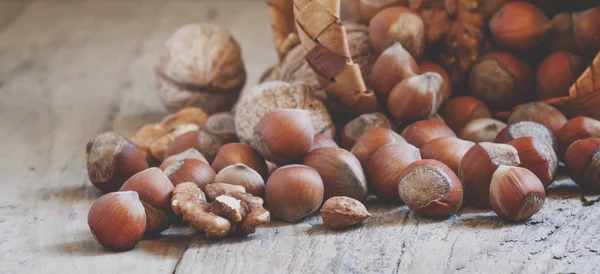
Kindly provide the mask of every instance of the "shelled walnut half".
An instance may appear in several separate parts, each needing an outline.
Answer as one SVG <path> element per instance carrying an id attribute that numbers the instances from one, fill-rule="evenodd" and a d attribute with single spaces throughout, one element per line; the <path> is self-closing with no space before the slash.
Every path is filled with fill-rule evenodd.
<path id="1" fill-rule="evenodd" d="M 246 193 L 244 188 L 240 186 L 221 184 L 211 184 L 206 187 L 207 195 L 193 183 L 183 183 L 177 185 L 173 191 L 173 196 L 171 202 L 171 207 L 175 213 L 183 215 L 184 220 L 190 223 L 192 227 L 204 231 L 207 237 L 212 238 L 221 238 L 225 236 L 232 230 L 239 235 L 248 235 L 254 233 L 257 226 L 263 224 L 269 223 L 270 219 L 270 212 L 263 208 L 263 200 L 250 194 Z M 211 202 L 207 202 L 207 197 Z"/>

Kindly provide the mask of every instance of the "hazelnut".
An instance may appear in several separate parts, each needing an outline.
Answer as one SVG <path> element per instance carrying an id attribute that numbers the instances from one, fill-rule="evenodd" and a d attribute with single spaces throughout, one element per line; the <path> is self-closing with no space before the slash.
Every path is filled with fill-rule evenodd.
<path id="1" fill-rule="evenodd" d="M 198 150 L 209 162 L 213 161 L 219 149 L 224 143 L 216 136 L 204 130 L 194 130 L 185 133 L 181 135 L 176 138 L 170 143 L 165 151 L 165 157 L 168 157 L 172 155 L 178 154 L 191 148 Z"/>
<path id="2" fill-rule="evenodd" d="M 286 164 L 299 162 L 303 156 L 307 154 L 312 144 L 314 134 L 309 111 L 300 109 L 277 109 L 265 115 L 256 126 L 255 131 L 253 144 L 255 149 L 263 155 L 266 159 L 278 164 Z"/>
<path id="3" fill-rule="evenodd" d="M 156 65 L 157 90 L 159 97 L 166 108 L 172 111 L 188 106 L 195 106 L 200 107 L 210 113 L 229 110 L 235 102 L 246 80 L 246 75 L 239 45 L 229 33 L 214 25 L 206 24 L 189 24 L 180 28 L 166 41 L 165 46 Z"/>
<path id="4" fill-rule="evenodd" d="M 493 142 L 496 138 L 499 132 L 503 130 L 507 125 L 500 121 L 490 118 L 480 118 L 471 121 L 464 126 L 458 135 L 460 139 L 471 141 L 476 143 L 485 142 Z"/>
<path id="5" fill-rule="evenodd" d="M 214 180 L 215 183 L 219 183 L 236 185 L 243 186 L 246 192 L 258 197 L 264 197 L 264 192 L 265 184 L 263 179 L 261 175 L 251 168 L 243 164 L 238 163 L 226 167 L 219 171 L 216 176 Z"/>
<path id="6" fill-rule="evenodd" d="M 146 154 L 138 147 L 126 138 L 118 134 L 111 132 L 107 132 L 99 135 L 87 143 L 86 149 L 86 153 L 88 176 L 91 182 L 95 187 L 104 192 L 108 192 L 117 191 L 128 178 L 141 171 L 149 167 L 146 158 Z"/>
<path id="7" fill-rule="evenodd" d="M 95 239 L 104 247 L 113 250 L 128 250 L 134 248 L 137 243 L 142 239 L 146 228 L 146 213 L 137 193 L 132 191 L 125 191 L 106 194 L 98 199 L 92 206 L 88 214 L 88 225 Z"/>
<path id="8" fill-rule="evenodd" d="M 236 133 L 235 126 L 234 117 L 231 113 L 227 112 L 221 112 L 210 115 L 206 123 L 206 131 L 216 136 L 224 143 L 238 142 L 239 140 Z"/>
<path id="9" fill-rule="evenodd" d="M 544 58 L 537 68 L 536 76 L 536 94 L 538 99 L 547 99 L 566 96 L 569 96 L 569 88 L 577 79 L 582 74 L 586 67 L 586 63 L 584 59 L 579 56 L 569 52 L 563 51 L 558 51 L 550 54 Z"/>
<path id="10" fill-rule="evenodd" d="M 429 142 L 438 138 L 447 137 L 456 137 L 456 134 L 443 122 L 439 120 L 421 120 L 413 123 L 407 127 L 403 130 L 402 135 L 407 142 L 413 145 L 419 149 Z"/>
<path id="11" fill-rule="evenodd" d="M 163 171 L 157 168 L 150 168 L 136 174 L 127 180 L 120 189 L 120 191 L 133 191 L 137 192 L 146 212 L 146 233 L 150 234 L 160 232 L 166 230 L 171 224 L 171 207 L 170 205 L 172 192 L 174 187 Z"/>
<path id="12" fill-rule="evenodd" d="M 489 27 L 496 43 L 505 49 L 518 50 L 525 50 L 533 48 L 541 43 L 551 32 L 553 27 L 551 22 L 546 16 L 542 10 L 529 3 L 521 1 L 506 2 L 491 19 L 489 23 Z"/>
<path id="13" fill-rule="evenodd" d="M 166 168 L 172 164 L 181 160 L 190 158 L 199 160 L 208 164 L 208 162 L 204 156 L 194 148 L 191 148 L 177 154 L 171 155 L 164 160 L 160 165 L 159 168 L 164 171 Z"/>
<path id="14" fill-rule="evenodd" d="M 449 127 L 457 133 L 459 133 L 466 124 L 473 120 L 481 118 L 491 118 L 491 111 L 484 102 L 474 97 L 466 96 L 460 96 L 462 97 L 457 97 L 450 100 L 441 107 L 439 113 Z"/>
<path id="15" fill-rule="evenodd" d="M 174 185 L 175 186 L 181 183 L 188 182 L 192 182 L 196 184 L 201 190 L 204 190 L 205 186 L 214 182 L 216 174 L 212 168 L 206 163 L 196 159 L 184 159 L 174 163 L 166 168 L 164 172 Z"/>
<path id="16" fill-rule="evenodd" d="M 489 195 L 492 209 L 499 216 L 512 221 L 521 221 L 527 219 L 539 211 L 543 205 L 545 200 L 545 194 L 544 187 L 538 178 L 530 171 L 524 168 L 500 165 L 494 173 L 491 180 Z"/>
<path id="17" fill-rule="evenodd" d="M 346 150 L 338 148 L 322 148 L 311 151 L 304 159 L 303 164 L 313 168 L 317 171 L 323 180 L 324 188 L 324 195 L 325 199 L 336 196 L 345 196 L 360 200 L 364 200 L 368 194 L 366 178 L 363 170 L 357 158 L 351 153 Z"/>
<path id="18" fill-rule="evenodd" d="M 587 138 L 585 139 L 578 140 L 571 144 L 567 150 L 565 157 L 565 163 L 573 180 L 580 186 L 585 189 L 595 191 L 600 191 L 600 138 Z"/>
<path id="19" fill-rule="evenodd" d="M 368 22 L 379 12 L 385 8 L 396 5 L 399 5 L 403 4 L 403 0 L 359 0 L 358 13 L 359 11 L 359 17 L 362 22 Z"/>
<path id="20" fill-rule="evenodd" d="M 166 117 L 161 120 L 160 125 L 170 130 L 174 130 L 182 126 L 185 126 L 189 124 L 194 124 L 198 126 L 198 129 L 204 129 L 206 126 L 207 120 L 209 116 L 203 109 L 195 107 L 188 107 L 180 109 L 178 112 L 166 116 Z"/>
<path id="21" fill-rule="evenodd" d="M 393 118 L 399 121 L 413 121 L 426 118 L 436 113 L 441 105 L 443 97 L 443 93 L 442 89 L 443 81 L 442 77 L 436 73 L 429 72 L 406 79 L 397 84 L 392 90 L 388 99 L 388 108 Z"/>
<path id="22" fill-rule="evenodd" d="M 364 205 L 359 201 L 349 197 L 339 196 L 332 197 L 325 201 L 321 210 L 322 219 L 324 224 L 331 229 L 341 229 L 360 224 L 367 218 L 371 216 Z"/>
<path id="23" fill-rule="evenodd" d="M 396 203 L 401 201 L 397 190 L 398 184 L 404 171 L 407 166 L 416 161 L 421 160 L 419 149 L 407 143 L 393 143 L 380 147 L 368 163 L 367 171 L 368 177 L 372 187 L 372 192 L 382 201 Z"/>
<path id="24" fill-rule="evenodd" d="M 499 109 L 513 106 L 527 99 L 533 89 L 533 72 L 530 65 L 508 53 L 502 52 L 491 52 L 480 58 L 472 68 L 469 77 L 469 86 L 474 95 L 484 100 L 493 109 Z"/>
<path id="25" fill-rule="evenodd" d="M 531 121 L 522 121 L 512 124 L 510 124 L 500 132 L 498 134 L 495 140 L 496 143 L 507 143 L 515 139 L 523 137 L 532 137 L 537 139 L 544 143 L 553 148 L 557 147 L 556 141 L 551 131 L 546 127 L 541 124 Z"/>
<path id="26" fill-rule="evenodd" d="M 600 138 L 600 121 L 587 117 L 580 116 L 572 119 L 567 122 L 556 134 L 556 138 L 558 145 L 558 154 L 559 158 L 563 159 L 568 148 L 571 144 L 580 139 L 589 138 Z"/>
<path id="27" fill-rule="evenodd" d="M 425 50 L 425 25 L 420 15 L 410 9 L 403 7 L 391 7 L 383 10 L 375 15 L 371 20 L 369 24 L 369 36 L 374 49 L 378 52 L 382 52 L 394 43 L 398 42 L 404 46 L 407 50 L 415 59 L 419 60 L 423 57 Z"/>
<path id="28" fill-rule="evenodd" d="M 345 125 L 340 135 L 341 145 L 344 149 L 350 150 L 354 145 L 359 138 L 366 132 L 372 129 L 377 128 L 386 128 L 391 129 L 394 127 L 393 125 L 384 114 L 378 113 L 369 113 L 367 114 L 363 114 L 349 122 Z"/>
<path id="29" fill-rule="evenodd" d="M 292 84 L 276 81 L 269 81 L 261 84 L 255 87 L 242 97 L 236 108 L 235 117 L 235 124 L 237 133 L 242 143 L 248 144 L 255 148 L 254 139 L 254 131 L 261 118 L 274 110 L 283 108 L 304 109 L 309 110 L 314 133 L 322 133 L 328 137 L 333 138 L 335 134 L 335 127 L 328 112 L 323 103 L 313 96 L 310 87 L 302 84 Z"/>
<path id="30" fill-rule="evenodd" d="M 420 152 L 423 159 L 433 159 L 441 162 L 448 166 L 453 172 L 458 173 L 458 166 L 463 157 L 470 148 L 476 144 L 474 142 L 463 140 L 456 137 L 441 137 L 428 142 L 421 148 Z"/>
<path id="31" fill-rule="evenodd" d="M 390 93 L 394 86 L 403 80 L 409 78 L 418 74 L 419 68 L 410 53 L 399 43 L 395 43 L 383 51 L 383 52 L 376 60 L 373 66 L 370 77 L 370 82 L 371 86 L 379 97 L 384 101 L 388 98 Z"/>
<path id="32" fill-rule="evenodd" d="M 479 207 L 488 207 L 490 204 L 490 184 L 493 174 L 500 165 L 515 166 L 519 166 L 521 163 L 518 156 L 518 152 L 513 146 L 505 144 L 496 144 L 487 142 L 483 142 L 475 145 L 465 154 L 460 163 L 458 175 L 464 185 L 465 195 L 465 200 L 472 205 Z"/>
<path id="33" fill-rule="evenodd" d="M 572 17 L 573 23 L 573 35 L 575 44 L 581 53 L 587 56 L 595 56 L 600 50 L 600 27 L 600 7 L 596 6 L 596 7 L 580 12 L 573 13 Z"/>
<path id="34" fill-rule="evenodd" d="M 402 175 L 398 185 L 398 192 L 403 202 L 412 210 L 427 216 L 436 217 L 446 217 L 455 214 L 460 208 L 463 198 L 463 189 L 462 184 L 454 172 L 444 164 L 436 160 L 419 160 L 406 167 Z"/>
<path id="35" fill-rule="evenodd" d="M 178 137 L 190 131 L 194 131 L 200 128 L 195 124 L 184 124 L 186 125 L 181 125 L 177 127 L 172 131 L 165 135 L 157 139 L 149 145 L 149 149 L 153 157 L 161 161 L 165 158 L 165 153 L 169 145 Z"/>
<path id="36" fill-rule="evenodd" d="M 573 14 L 569 12 L 566 12 L 555 15 L 552 19 L 552 23 L 554 28 L 554 33 L 549 44 L 552 51 L 562 51 L 577 52 L 578 48 L 574 41 L 573 26 L 573 20 L 572 16 Z"/>
<path id="37" fill-rule="evenodd" d="M 554 107 L 544 103 L 536 102 L 532 102 L 524 105 L 512 112 L 508 119 L 508 123 L 512 124 L 523 121 L 531 121 L 536 122 L 545 126 L 555 135 L 567 122 L 567 120 L 563 113 Z"/>
<path id="38" fill-rule="evenodd" d="M 452 94 L 452 81 L 447 71 L 443 68 L 437 64 L 432 62 L 426 61 L 422 61 L 419 65 L 419 72 L 422 74 L 429 72 L 438 73 L 442 78 L 442 84 L 441 88 L 442 96 L 442 102 L 445 102 L 449 100 Z"/>
<path id="39" fill-rule="evenodd" d="M 309 151 L 310 152 L 316 149 L 323 148 L 339 148 L 339 147 L 336 142 L 332 139 L 320 133 L 318 133 L 313 137 L 313 141 Z"/>
<path id="40" fill-rule="evenodd" d="M 277 165 L 269 161 L 266 161 L 268 172 L 269 175 L 273 173 L 278 167 Z"/>
<path id="41" fill-rule="evenodd" d="M 398 143 L 406 143 L 403 137 L 399 135 L 395 132 L 390 129 L 384 128 L 376 128 L 366 132 L 360 137 L 352 148 L 351 151 L 356 157 L 365 169 L 374 153 L 381 147 L 387 144 Z"/>
<path id="42" fill-rule="evenodd" d="M 268 178 L 268 170 L 267 165 L 263 157 L 251 147 L 245 144 L 239 143 L 230 143 L 222 146 L 219 150 L 212 164 L 212 168 L 218 173 L 224 168 L 234 164 L 243 164 L 247 166 L 260 174 L 264 181 Z"/>
<path id="43" fill-rule="evenodd" d="M 523 137 L 512 140 L 508 143 L 517 149 L 521 163 L 520 167 L 526 168 L 534 173 L 541 181 L 545 188 L 549 186 L 554 180 L 558 165 L 558 159 L 556 153 L 551 146 L 533 137 Z"/>
<path id="44" fill-rule="evenodd" d="M 296 222 L 317 211 L 323 201 L 324 193 L 324 189 L 323 182 L 319 174 L 315 169 L 301 165 L 289 165 L 276 169 L 270 176 L 266 184 L 265 199 L 266 204 L 269 205 L 272 215 L 281 220 L 292 223 Z"/>

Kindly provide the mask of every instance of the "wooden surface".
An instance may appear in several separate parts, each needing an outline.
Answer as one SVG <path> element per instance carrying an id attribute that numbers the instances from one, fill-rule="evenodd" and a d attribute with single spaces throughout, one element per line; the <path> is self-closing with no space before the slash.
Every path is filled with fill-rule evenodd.
<path id="1" fill-rule="evenodd" d="M 84 144 L 101 131 L 112 130 L 129 134 L 145 122 L 158 120 L 164 113 L 154 93 L 152 66 L 162 43 L 178 27 L 189 22 L 212 22 L 231 30 L 241 44 L 249 73 L 248 86 L 252 86 L 261 73 L 275 60 L 264 1 L 100 1 L 56 0 L 36 1 L 0 0 L 0 182 L 0 273 L 225 273 L 236 272 L 259 273 L 321 273 L 325 272 L 348 273 L 358 272 L 379 273 L 469 273 L 488 272 L 511 273 L 555 273 L 559 272 L 600 273 L 600 203 L 594 203 L 597 196 L 586 195 L 587 204 L 572 183 L 565 182 L 548 191 L 548 198 L 541 212 L 520 225 L 499 220 L 492 212 L 466 209 L 458 216 L 445 220 L 426 219 L 411 212 L 404 206 L 367 205 L 374 216 L 361 227 L 341 232 L 328 231 L 318 215 L 293 226 L 276 221 L 250 237 L 211 241 L 182 228 L 169 229 L 161 238 L 145 240 L 132 251 L 121 253 L 107 252 L 95 242 L 87 226 L 86 219 L 90 204 L 102 194 L 90 185 L 85 169 Z"/>

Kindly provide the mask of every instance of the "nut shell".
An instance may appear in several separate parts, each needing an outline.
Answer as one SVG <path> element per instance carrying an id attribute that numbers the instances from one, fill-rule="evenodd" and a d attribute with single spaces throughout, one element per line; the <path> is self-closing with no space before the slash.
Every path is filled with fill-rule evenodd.
<path id="1" fill-rule="evenodd" d="M 425 144 L 420 151 L 423 159 L 432 159 L 440 161 L 449 167 L 453 172 L 458 173 L 458 167 L 462 159 L 467 152 L 476 143 L 469 141 L 463 140 L 456 137 L 441 137 L 433 140 Z"/>
<path id="2" fill-rule="evenodd" d="M 595 191 L 595 192 L 600 191 L 600 138 L 586 138 L 574 142 L 568 149 L 565 156 L 565 163 L 573 180 L 579 185 L 585 189 Z"/>
<path id="3" fill-rule="evenodd" d="M 186 182 L 192 182 L 196 184 L 201 190 L 204 190 L 205 186 L 213 183 L 215 178 L 216 174 L 209 164 L 196 159 L 183 159 L 167 167 L 164 172 L 171 181 L 174 186 Z"/>
<path id="4" fill-rule="evenodd" d="M 332 139 L 324 135 L 324 134 L 319 133 L 314 136 L 312 144 L 309 150 L 309 152 L 310 152 L 316 149 L 323 148 L 339 148 L 338 144 Z"/>
<path id="5" fill-rule="evenodd" d="M 559 158 L 564 159 L 565 154 L 570 145 L 576 141 L 581 139 L 588 138 L 600 138 L 600 121 L 587 117 L 580 116 L 574 118 L 570 120 L 556 133 L 556 137 L 558 145 L 558 154 Z"/>
<path id="6" fill-rule="evenodd" d="M 391 7 L 383 10 L 376 14 L 371 20 L 369 24 L 369 37 L 374 49 L 378 52 L 382 52 L 394 43 L 398 42 L 404 46 L 407 50 L 415 59 L 419 60 L 423 57 L 425 50 L 425 25 L 420 15 L 410 9 L 403 7 Z"/>
<path id="7" fill-rule="evenodd" d="M 385 101 L 388 97 L 394 86 L 403 80 L 409 78 L 418 74 L 419 68 L 416 62 L 407 50 L 399 43 L 395 43 L 383 51 L 383 52 L 376 60 L 370 75 L 370 82 L 371 86 L 379 97 Z"/>
<path id="8" fill-rule="evenodd" d="M 388 108 L 393 118 L 399 121 L 413 121 L 427 118 L 436 113 L 441 105 L 444 98 L 443 84 L 443 79 L 438 73 L 428 72 L 423 74 L 405 79 L 396 85 L 392 90 L 388 99 Z"/>
<path id="9" fill-rule="evenodd" d="M 544 103 L 536 102 L 532 102 L 524 105 L 520 107 L 511 114 L 508 119 L 508 124 L 513 124 L 522 121 L 532 121 L 541 124 L 545 126 L 552 131 L 553 134 L 555 134 L 567 123 L 567 119 L 564 114 L 554 107 Z"/>
<path id="10" fill-rule="evenodd" d="M 447 137 L 456 137 L 456 135 L 443 121 L 437 120 L 421 120 L 423 121 L 418 121 L 410 125 L 402 131 L 402 135 L 407 142 L 411 144 L 420 149 L 429 142 L 438 138 Z"/>
<path id="11" fill-rule="evenodd" d="M 460 139 L 471 141 L 476 143 L 483 142 L 493 142 L 496 138 L 499 132 L 501 132 L 507 125 L 500 121 L 490 118 L 482 118 L 473 120 L 465 125 L 458 135 Z"/>
<path id="12" fill-rule="evenodd" d="M 540 180 L 546 189 L 553 182 L 558 166 L 558 161 L 557 156 L 552 147 L 533 137 L 522 137 L 513 140 L 508 143 L 517 149 L 521 163 L 520 167 L 526 168 L 534 173 Z"/>
<path id="13" fill-rule="evenodd" d="M 133 248 L 143 237 L 146 227 L 146 215 L 142 204 L 137 193 L 132 191 L 125 191 L 106 194 L 98 199 L 92 206 L 88 214 L 88 225 L 94 237 L 100 244 L 109 249 L 114 250 L 128 250 Z"/>
<path id="14" fill-rule="evenodd" d="M 545 193 L 543 185 L 537 177 L 531 172 L 525 168 L 504 166 L 500 166 L 494 173 L 491 181 L 489 194 L 492 208 L 498 215 L 512 221 L 521 221 L 527 219 L 540 210 L 545 200 Z"/>
<path id="15" fill-rule="evenodd" d="M 454 172 L 444 164 L 436 160 L 421 160 L 413 163 L 406 167 L 398 185 L 398 190 L 401 200 L 412 210 L 421 213 L 427 216 L 438 217 L 446 217 L 456 213 L 462 204 L 463 196 L 463 189 L 462 184 Z"/>
<path id="16" fill-rule="evenodd" d="M 366 177 L 358 159 L 351 153 L 346 150 L 338 148 L 321 148 L 311 151 L 304 159 L 303 164 L 313 168 L 317 171 L 323 180 L 325 194 L 325 199 L 336 196 L 344 196 L 353 198 L 359 200 L 364 200 L 368 194 Z"/>
<path id="17" fill-rule="evenodd" d="M 266 185 L 265 200 L 266 204 L 270 207 L 271 214 L 278 219 L 291 223 L 296 222 L 317 211 L 323 201 L 324 193 L 323 181 L 317 171 L 312 168 L 301 165 L 289 165 L 277 169 L 271 175 Z"/>
<path id="18" fill-rule="evenodd" d="M 199 160 L 208 164 L 208 162 L 204 156 L 194 148 L 190 148 L 180 153 L 168 156 L 160 165 L 159 168 L 164 171 L 167 167 L 176 162 L 185 159 L 190 158 Z"/>
<path id="19" fill-rule="evenodd" d="M 341 146 L 345 149 L 350 150 L 354 145 L 359 138 L 365 133 L 372 129 L 377 128 L 385 128 L 392 129 L 394 126 L 384 114 L 380 113 L 369 113 L 367 114 L 363 114 L 349 122 L 345 125 L 340 135 L 341 142 Z"/>
<path id="20" fill-rule="evenodd" d="M 574 40 L 580 52 L 587 56 L 592 56 L 598 53 L 600 49 L 600 27 L 600 7 L 595 7 L 572 15 L 573 19 L 573 34 Z"/>
<path id="21" fill-rule="evenodd" d="M 191 148 L 198 150 L 209 162 L 213 161 L 218 151 L 223 144 L 223 141 L 219 139 L 217 135 L 214 135 L 204 130 L 195 130 L 184 133 L 176 138 L 170 143 L 165 151 L 165 157 L 181 153 Z"/>
<path id="22" fill-rule="evenodd" d="M 473 120 L 481 118 L 491 118 L 491 111 L 484 102 L 474 97 L 466 96 L 460 96 L 452 99 L 442 106 L 439 113 L 449 127 L 457 133 L 459 133 L 466 124 Z"/>
<path id="23" fill-rule="evenodd" d="M 372 157 L 368 164 L 367 171 L 372 192 L 382 201 L 386 202 L 397 203 L 401 201 L 397 190 L 398 184 L 404 171 L 407 166 L 416 161 L 421 160 L 419 149 L 407 143 L 396 144 L 392 143 L 381 147 Z"/>
<path id="24" fill-rule="evenodd" d="M 533 48 L 542 42 L 552 31 L 552 23 L 540 9 L 529 3 L 521 1 L 516 1 L 505 3 L 492 18 L 489 23 L 489 27 L 496 43 L 502 47 L 507 49 L 518 50 L 525 50 Z"/>
<path id="25" fill-rule="evenodd" d="M 333 138 L 335 134 L 335 128 L 328 112 L 322 102 L 313 97 L 311 89 L 307 86 L 300 84 L 290 84 L 278 81 L 269 81 L 255 87 L 241 99 L 236 108 L 235 119 L 236 129 L 241 142 L 248 144 L 254 147 L 253 142 L 254 129 L 262 117 L 273 110 L 281 108 L 307 109 L 310 113 L 314 133 L 322 133 L 328 137 Z"/>
<path id="26" fill-rule="evenodd" d="M 221 184 L 227 184 L 243 186 L 245 189 L 245 191 L 257 197 L 264 197 L 265 185 L 264 181 L 260 174 L 246 165 L 237 163 L 226 167 L 219 171 L 214 179 L 214 183 Z"/>
<path id="27" fill-rule="evenodd" d="M 357 141 L 353 147 L 351 151 L 356 157 L 365 169 L 374 153 L 381 147 L 387 144 L 400 143 L 406 143 L 405 139 L 390 129 L 382 128 L 375 128 L 363 134 Z"/>
<path id="28" fill-rule="evenodd" d="M 557 147 L 555 138 L 551 131 L 543 125 L 532 121 L 522 121 L 509 125 L 500 132 L 498 134 L 495 140 L 496 143 L 507 143 L 515 139 L 523 137 L 532 137 L 537 139 L 547 145 L 553 148 Z"/>
<path id="29" fill-rule="evenodd" d="M 217 173 L 226 167 L 235 164 L 243 164 L 259 173 L 265 181 L 268 177 L 268 170 L 267 165 L 263 157 L 251 147 L 245 144 L 239 143 L 230 143 L 222 146 L 219 150 L 211 166 Z"/>
<path id="30" fill-rule="evenodd" d="M 572 53 L 564 51 L 558 51 L 550 54 L 544 58 L 537 68 L 536 77 L 536 94 L 538 99 L 547 99 L 566 96 L 569 96 L 569 89 L 578 77 L 582 74 L 586 67 L 586 61 L 581 57 Z"/>

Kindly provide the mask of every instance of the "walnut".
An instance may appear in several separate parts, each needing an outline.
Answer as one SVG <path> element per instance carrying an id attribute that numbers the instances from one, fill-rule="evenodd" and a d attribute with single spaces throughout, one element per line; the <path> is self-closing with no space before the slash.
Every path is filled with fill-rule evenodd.
<path id="1" fill-rule="evenodd" d="M 263 200 L 250 194 L 246 193 L 243 187 L 239 188 L 235 186 L 231 188 L 220 186 L 207 185 L 207 192 L 211 192 L 212 203 L 207 202 L 204 192 L 197 187 L 194 183 L 182 183 L 174 187 L 171 203 L 171 207 L 176 214 L 182 214 L 185 221 L 189 222 L 192 227 L 204 231 L 207 237 L 214 238 L 221 238 L 227 235 L 234 225 L 234 232 L 239 235 L 246 235 L 254 233 L 257 226 L 263 224 L 268 224 L 270 220 L 270 214 L 267 210 L 263 208 Z"/>
<path id="2" fill-rule="evenodd" d="M 235 119 L 236 128 L 238 136 L 241 141 L 254 147 L 257 147 L 253 143 L 254 128 L 263 116 L 276 109 L 285 108 L 305 109 L 309 110 L 315 134 L 322 133 L 328 137 L 332 138 L 335 134 L 335 127 L 328 112 L 323 103 L 314 97 L 309 86 L 300 83 L 290 84 L 280 81 L 269 81 L 256 86 L 241 98 L 236 108 Z"/>
<path id="3" fill-rule="evenodd" d="M 246 74 L 239 45 L 229 33 L 213 25 L 207 24 L 189 24 L 179 29 L 168 39 L 156 65 L 157 85 L 158 96 L 170 112 L 188 106 L 198 106 L 210 113 L 229 110 L 235 102 L 246 80 Z"/>

